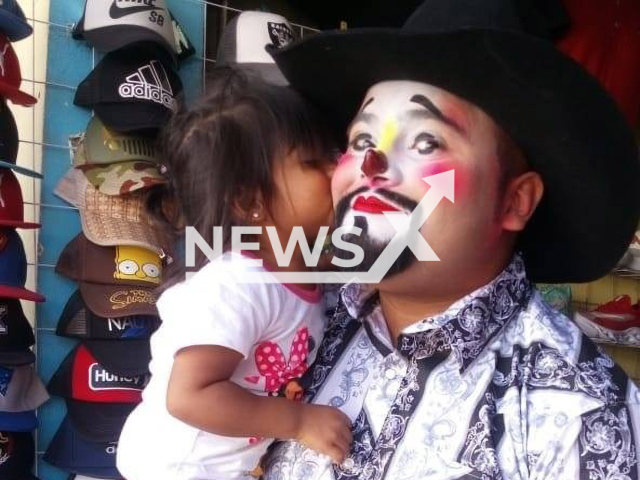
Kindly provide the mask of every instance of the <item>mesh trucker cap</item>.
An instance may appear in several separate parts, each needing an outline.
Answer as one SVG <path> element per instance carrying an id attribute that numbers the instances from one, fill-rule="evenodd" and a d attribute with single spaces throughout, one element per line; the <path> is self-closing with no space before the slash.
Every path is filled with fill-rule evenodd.
<path id="1" fill-rule="evenodd" d="M 25 228 L 39 228 L 41 224 L 37 223 L 24 221 L 24 204 L 21 186 L 18 180 L 12 170 L 4 168 L 0 168 L 0 228 L 4 227 Z"/>
<path id="2" fill-rule="evenodd" d="M 255 72 L 268 82 L 278 85 L 289 85 L 266 49 L 267 45 L 273 48 L 281 48 L 292 42 L 296 37 L 293 29 L 285 17 L 271 13 L 252 11 L 245 11 L 232 19 L 227 25 L 222 33 L 218 47 L 217 60 L 218 65 L 235 65 Z"/>
<path id="3" fill-rule="evenodd" d="M 0 32 L 4 33 L 9 39 L 10 41 L 15 42 L 23 39 L 31 35 L 34 29 L 28 24 L 24 13 L 16 0 L 2 0 L 0 3 Z"/>
<path id="4" fill-rule="evenodd" d="M 44 296 L 25 288 L 27 273 L 27 262 L 24 247 L 21 238 L 15 230 L 6 228 L 4 229 L 0 228 L 0 297 L 22 299 L 32 301 L 41 302 L 45 300 Z"/>
<path id="5" fill-rule="evenodd" d="M 13 368 L 7 367 L 0 367 L 0 411 L 7 412 L 21 412 L 35 410 L 49 399 L 49 395 L 40 379 L 35 372 L 33 365 L 26 365 Z"/>
<path id="6" fill-rule="evenodd" d="M 71 295 L 64 308 L 57 325 L 56 334 L 59 336 L 89 340 L 120 340 L 124 341 L 148 339 L 151 335 L 160 325 L 160 317 L 153 315 L 136 315 L 121 317 L 100 317 L 87 308 L 79 289 Z"/>
<path id="7" fill-rule="evenodd" d="M 109 195 L 98 190 L 79 169 L 72 169 L 60 181 L 53 192 L 62 199 L 78 208 L 80 215 L 83 232 L 91 242 L 104 246 L 121 245 L 128 245 L 141 247 L 153 250 L 161 255 L 171 251 L 171 242 L 162 229 L 157 228 L 147 210 L 145 204 L 149 189 L 139 189 L 125 195 Z"/>
<path id="8" fill-rule="evenodd" d="M 186 58 L 195 53 L 195 49 L 179 23 L 167 8 L 165 0 L 86 0 L 83 16 L 74 28 L 73 37 L 77 39 L 85 39 L 97 49 L 101 51 L 109 52 L 139 41 L 148 41 L 153 42 L 164 48 L 172 60 Z"/>
<path id="9" fill-rule="evenodd" d="M 119 162 L 140 161 L 155 163 L 159 161 L 155 140 L 142 136 L 121 133 L 108 129 L 97 116 L 93 116 L 87 126 L 79 146 L 75 153 L 73 160 L 74 166 L 111 164 Z"/>
<path id="10" fill-rule="evenodd" d="M 183 88 L 180 79 L 171 66 L 165 62 L 154 44 L 144 42 L 134 44 L 109 53 L 101 60 L 87 77 L 78 86 L 74 100 L 76 105 L 94 109 L 96 114 L 108 128 L 121 132 L 157 130 L 163 126 L 178 108 Z"/>
<path id="11" fill-rule="evenodd" d="M 138 404 L 141 400 L 141 392 L 149 381 L 147 352 L 141 353 L 133 348 L 111 350 L 109 361 L 113 360 L 115 356 L 128 351 L 126 360 L 117 359 L 117 363 L 123 363 L 127 361 L 144 373 L 124 375 L 113 372 L 97 360 L 85 345 L 81 344 L 71 351 L 63 361 L 49 382 L 48 387 L 50 393 L 67 399 L 99 404 Z M 109 342 L 114 346 L 125 342 Z"/>
<path id="12" fill-rule="evenodd" d="M 31 472 L 35 459 L 35 444 L 32 432 L 20 432 L 0 431 L 0 459 L 4 459 L 0 463 L 0 478 L 3 480 L 39 480 Z"/>
<path id="13" fill-rule="evenodd" d="M 127 418 L 135 408 L 136 404 L 99 404 L 66 399 L 66 403 L 68 415 L 75 428 L 84 440 L 95 442 L 117 442 L 125 422 Z"/>
<path id="14" fill-rule="evenodd" d="M 41 174 L 32 170 L 16 165 L 19 145 L 19 140 L 17 126 L 13 115 L 6 102 L 0 100 L 0 168 L 8 168 L 18 173 L 37 178 L 42 178 Z"/>
<path id="15" fill-rule="evenodd" d="M 69 473 L 109 479 L 122 479 L 116 467 L 117 444 L 113 442 L 91 442 L 84 439 L 75 428 L 69 417 L 65 417 L 44 454 L 43 459 L 49 463 Z"/>
<path id="16" fill-rule="evenodd" d="M 34 345 L 35 341 L 33 331 L 23 312 L 20 300 L 14 299 L 0 298 L 0 365 L 7 367 L 32 364 L 35 360 L 35 355 L 29 348 Z M 0 430 L 3 429 L 0 422 Z"/>

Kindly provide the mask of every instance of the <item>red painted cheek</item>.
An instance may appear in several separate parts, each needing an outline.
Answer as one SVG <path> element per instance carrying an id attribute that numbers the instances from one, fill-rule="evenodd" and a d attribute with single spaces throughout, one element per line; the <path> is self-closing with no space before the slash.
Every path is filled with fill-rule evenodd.
<path id="1" fill-rule="evenodd" d="M 345 153 L 338 158 L 337 165 L 341 166 L 346 163 L 350 162 L 355 158 L 353 154 L 349 153 Z"/>
<path id="2" fill-rule="evenodd" d="M 423 166 L 420 172 L 421 178 L 439 174 L 450 170 L 454 170 L 454 194 L 456 198 L 462 198 L 467 196 L 468 190 L 468 172 L 453 162 L 431 162 Z"/>

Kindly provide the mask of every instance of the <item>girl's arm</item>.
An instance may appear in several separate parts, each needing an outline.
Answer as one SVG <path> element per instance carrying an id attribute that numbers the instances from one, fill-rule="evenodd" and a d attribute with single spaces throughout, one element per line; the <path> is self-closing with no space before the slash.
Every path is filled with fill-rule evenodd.
<path id="1" fill-rule="evenodd" d="M 240 353 L 222 346 L 202 345 L 182 348 L 175 356 L 167 394 L 167 407 L 170 414 L 182 421 L 201 430 L 223 436 L 240 437 L 250 437 L 254 436 L 283 439 L 294 439 L 319 452 L 328 455 L 337 463 L 341 463 L 349 452 L 351 441 L 351 422 L 345 414 L 333 407 L 300 403 L 277 397 L 256 396 L 229 380 L 242 358 Z"/>

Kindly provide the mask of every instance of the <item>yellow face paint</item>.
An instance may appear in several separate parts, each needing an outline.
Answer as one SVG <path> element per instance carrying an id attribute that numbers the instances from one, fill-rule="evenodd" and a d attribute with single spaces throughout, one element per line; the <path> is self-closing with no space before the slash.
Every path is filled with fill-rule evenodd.
<path id="1" fill-rule="evenodd" d="M 122 280 L 130 280 L 143 281 L 155 284 L 160 284 L 162 270 L 160 258 L 155 252 L 144 248 L 132 246 L 116 246 L 116 257 L 115 259 L 116 269 L 114 273 L 114 278 Z"/>
<path id="2" fill-rule="evenodd" d="M 393 145 L 397 136 L 398 132 L 398 125 L 395 119 L 387 119 L 384 124 L 378 147 L 378 149 L 385 153 L 389 153 L 389 151 Z"/>

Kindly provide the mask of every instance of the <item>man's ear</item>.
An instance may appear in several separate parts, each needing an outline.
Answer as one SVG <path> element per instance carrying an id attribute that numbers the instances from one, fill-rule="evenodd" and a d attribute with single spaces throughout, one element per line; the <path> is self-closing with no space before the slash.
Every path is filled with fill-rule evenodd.
<path id="1" fill-rule="evenodd" d="M 544 187 L 542 179 L 538 173 L 530 171 L 513 178 L 509 181 L 503 197 L 503 206 L 501 218 L 501 225 L 504 230 L 515 232 L 522 231 L 535 211 L 543 195 Z"/>

